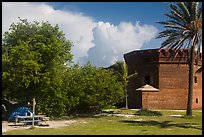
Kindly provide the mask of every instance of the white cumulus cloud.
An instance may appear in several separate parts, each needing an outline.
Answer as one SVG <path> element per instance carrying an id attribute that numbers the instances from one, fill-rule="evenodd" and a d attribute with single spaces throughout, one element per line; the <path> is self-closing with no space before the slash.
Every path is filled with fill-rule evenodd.
<path id="1" fill-rule="evenodd" d="M 54 25 L 58 24 L 61 30 L 64 32 L 67 39 L 72 41 L 74 45 L 71 52 L 74 56 L 74 63 L 84 64 L 90 61 L 93 65 L 98 67 L 102 66 L 106 67 L 112 65 L 115 61 L 123 59 L 123 54 L 131 51 L 140 49 L 144 44 L 149 42 L 154 39 L 158 31 L 154 26 L 148 25 L 141 25 L 137 21 L 134 25 L 130 22 L 122 22 L 118 25 L 114 25 L 109 22 L 96 22 L 92 17 L 86 16 L 80 12 L 76 12 L 65 10 L 56 10 L 51 6 L 46 3 L 22 2 L 2 2 L 2 34 L 9 29 L 10 24 L 14 22 L 15 23 L 19 21 L 18 16 L 22 19 L 28 19 L 28 21 L 36 21 L 40 22 L 45 20 Z"/>
<path id="2" fill-rule="evenodd" d="M 102 66 L 107 67 L 119 60 L 123 60 L 123 54 L 129 52 L 133 50 L 139 50 L 146 43 L 155 38 L 155 37 L 158 32 L 158 30 L 154 27 L 150 25 L 140 25 L 137 21 L 134 25 L 130 22 L 122 22 L 117 26 L 114 25 L 106 22 L 106 23 L 102 22 L 98 22 L 97 26 L 93 29 L 93 37 L 94 37 L 93 41 L 94 47 L 90 48 L 88 52 L 88 56 L 81 58 L 81 62 L 85 62 L 90 61 L 92 65 L 98 66 Z"/>
<path id="3" fill-rule="evenodd" d="M 11 23 L 13 22 L 15 23 L 19 21 L 18 16 L 22 19 L 28 19 L 28 21 L 40 21 L 38 22 L 45 21 L 50 21 L 48 22 L 54 25 L 58 24 L 60 28 L 65 34 L 66 38 L 72 41 L 74 45 L 72 48 L 72 52 L 74 56 L 74 61 L 77 62 L 78 58 L 85 56 L 90 47 L 94 46 L 91 42 L 93 39 L 92 28 L 95 27 L 96 23 L 95 23 L 93 18 L 86 16 L 83 15 L 83 13 L 77 13 L 70 11 L 56 10 L 52 7 L 45 3 L 20 2 L 3 2 L 2 5 L 2 34 L 6 31 L 7 31 Z"/>

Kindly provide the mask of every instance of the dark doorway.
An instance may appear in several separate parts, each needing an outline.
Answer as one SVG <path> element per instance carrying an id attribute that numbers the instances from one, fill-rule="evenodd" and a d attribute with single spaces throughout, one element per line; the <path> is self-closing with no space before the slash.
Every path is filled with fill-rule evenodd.
<path id="1" fill-rule="evenodd" d="M 142 107 L 142 92 L 140 91 L 136 91 L 135 94 L 134 103 L 134 107 L 132 108 L 139 109 Z"/>
<path id="2" fill-rule="evenodd" d="M 150 86 L 150 76 L 148 75 L 146 76 L 145 77 L 145 84 L 149 84 Z"/>

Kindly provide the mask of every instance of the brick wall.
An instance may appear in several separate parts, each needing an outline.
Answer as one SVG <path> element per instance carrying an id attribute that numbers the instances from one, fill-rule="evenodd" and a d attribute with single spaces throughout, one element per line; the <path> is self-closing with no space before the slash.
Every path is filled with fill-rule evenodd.
<path id="1" fill-rule="evenodd" d="M 181 65 L 175 64 L 160 64 L 159 67 L 159 90 L 158 97 L 159 95 L 158 101 L 159 99 L 159 105 L 158 103 L 159 108 L 162 108 L 167 109 L 165 108 L 174 109 L 186 109 L 187 104 L 187 100 L 188 82 L 188 66 L 185 64 L 179 64 Z"/>
<path id="2" fill-rule="evenodd" d="M 193 96 L 193 104 L 192 108 L 195 109 L 202 109 L 202 73 L 195 73 L 194 77 L 197 77 L 197 83 L 194 83 L 194 87 L 193 91 L 194 89 Z M 195 71 L 201 66 L 195 66 L 194 71 Z"/>
<path id="3" fill-rule="evenodd" d="M 131 74 L 135 71 L 137 71 L 137 75 L 129 81 L 127 89 L 128 91 L 128 100 L 129 108 L 141 108 L 141 107 L 149 109 L 186 109 L 187 105 L 188 85 L 188 68 L 187 61 L 185 57 L 181 58 L 179 56 L 173 60 L 167 60 L 168 55 L 169 57 L 169 52 L 173 52 L 168 50 L 161 50 L 153 49 L 151 50 L 134 51 L 124 55 L 125 60 L 128 67 L 128 73 Z M 193 100 L 193 109 L 202 109 L 202 73 L 200 74 L 195 74 L 197 81 L 194 85 Z M 150 85 L 156 88 L 160 88 L 158 92 L 141 92 L 135 90 L 145 84 L 145 76 L 150 75 Z M 199 59 L 199 64 L 203 63 Z M 178 65 L 179 59 L 181 64 Z M 195 72 L 197 69 L 195 65 Z"/>

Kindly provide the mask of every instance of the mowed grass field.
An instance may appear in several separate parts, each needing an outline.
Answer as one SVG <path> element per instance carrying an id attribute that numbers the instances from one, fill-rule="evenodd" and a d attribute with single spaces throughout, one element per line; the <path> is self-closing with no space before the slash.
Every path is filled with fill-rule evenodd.
<path id="1" fill-rule="evenodd" d="M 185 111 L 178 111 L 156 110 L 162 113 L 162 116 L 142 116 L 136 115 L 131 117 L 115 116 L 99 116 L 77 117 L 73 119 L 77 119 L 77 122 L 64 127 L 56 128 L 47 128 L 45 129 L 41 128 L 37 128 L 21 130 L 15 130 L 3 133 L 6 135 L 202 135 L 202 111 L 193 111 L 193 117 L 185 117 Z M 125 114 L 135 114 L 137 110 L 131 110 L 113 109 L 106 112 Z M 184 117 L 173 117 L 170 115 L 181 115 Z"/>

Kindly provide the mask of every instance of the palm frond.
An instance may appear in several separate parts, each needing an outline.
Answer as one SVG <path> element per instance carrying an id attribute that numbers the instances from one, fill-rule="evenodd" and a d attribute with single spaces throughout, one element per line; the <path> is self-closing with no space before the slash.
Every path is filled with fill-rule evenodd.
<path id="1" fill-rule="evenodd" d="M 183 47 L 184 41 L 186 41 L 187 38 L 182 38 L 181 40 L 174 44 L 170 47 L 169 47 L 171 50 L 172 48 L 175 53 L 175 56 L 174 54 L 173 59 L 176 58 L 181 48 Z M 181 58 L 181 57 L 180 56 L 180 58 Z M 180 62 L 180 61 L 179 60 L 179 62 Z"/>
<path id="2" fill-rule="evenodd" d="M 182 24 L 186 24 L 187 23 L 186 20 L 181 19 L 176 17 L 172 15 L 167 14 L 163 14 L 173 20 L 175 20 L 182 23 Z"/>
<path id="3" fill-rule="evenodd" d="M 196 50 L 200 50 L 202 39 L 202 7 L 199 8 L 199 3 L 197 2 L 179 2 L 175 5 L 171 4 L 170 7 L 171 9 L 169 14 L 163 14 L 169 18 L 167 19 L 169 20 L 157 22 L 160 24 L 164 26 L 165 30 L 159 33 L 159 35 L 155 38 L 159 38 L 166 37 L 166 40 L 161 44 L 160 49 L 165 48 L 172 49 L 173 51 L 170 55 L 170 56 L 173 60 L 179 53 L 181 56 L 181 52 L 184 52 L 184 48 L 185 49 L 188 49 L 188 52 L 183 54 L 182 56 L 187 56 L 188 62 L 190 61 L 189 58 L 190 58 L 189 54 L 192 46 L 193 45 L 198 49 Z M 197 57 L 201 56 L 198 52 Z M 183 49 L 183 50 L 179 50 L 182 49 Z"/>
<path id="4" fill-rule="evenodd" d="M 172 10 L 171 13 L 173 16 L 181 20 L 183 20 L 183 22 L 186 22 L 185 18 L 179 13 L 175 10 Z"/>
<path id="5" fill-rule="evenodd" d="M 197 51 L 196 64 L 197 65 L 198 65 L 198 61 L 200 57 L 200 45 L 197 50 Z"/>
<path id="6" fill-rule="evenodd" d="M 164 25 L 164 27 L 169 28 L 177 29 L 184 30 L 189 30 L 185 27 L 173 25 L 172 24 L 170 25 Z"/>
<path id="7" fill-rule="evenodd" d="M 202 66 L 195 72 L 197 73 L 201 73 L 202 71 Z"/>
<path id="8" fill-rule="evenodd" d="M 198 18 L 201 19 L 202 19 L 202 9 L 199 9 L 198 14 Z"/>
<path id="9" fill-rule="evenodd" d="M 177 30 L 169 29 L 167 29 L 167 30 L 160 32 L 158 36 L 157 35 L 156 40 L 158 38 L 171 36 L 175 35 L 179 35 L 180 33 L 179 31 L 179 34 Z"/>
<path id="10" fill-rule="evenodd" d="M 176 25 L 179 25 L 183 27 L 187 24 L 183 24 L 177 21 L 173 20 L 168 20 L 166 21 Z"/>
<path id="11" fill-rule="evenodd" d="M 159 22 L 155 22 L 163 25 L 175 25 L 184 27 L 185 25 L 180 23 L 180 22 L 173 20 L 168 20 L 165 22 L 163 21 Z"/>
<path id="12" fill-rule="evenodd" d="M 126 78 L 129 79 L 137 75 L 137 74 L 136 70 L 133 74 L 131 74 Z"/>
<path id="13" fill-rule="evenodd" d="M 173 44 L 168 48 L 174 49 L 173 50 L 175 51 L 181 49 L 183 45 L 185 40 L 187 39 L 183 38 L 179 40 L 175 43 Z"/>
<path id="14" fill-rule="evenodd" d="M 198 2 L 189 2 L 189 6 L 188 4 L 190 11 L 190 15 L 192 20 L 197 20 L 198 14 Z"/>
<path id="15" fill-rule="evenodd" d="M 173 43 L 180 40 L 181 39 L 183 39 L 179 36 L 181 35 L 172 35 L 170 36 L 161 44 L 164 45 L 169 48 L 169 44 Z"/>
<path id="16" fill-rule="evenodd" d="M 187 3 L 182 2 L 178 2 L 177 4 L 178 6 L 181 10 L 184 15 L 185 20 L 188 21 L 190 20 L 190 14 L 188 9 L 187 8 Z"/>
<path id="17" fill-rule="evenodd" d="M 169 6 L 180 15 L 182 16 L 182 11 L 180 11 L 176 5 L 172 4 Z"/>

